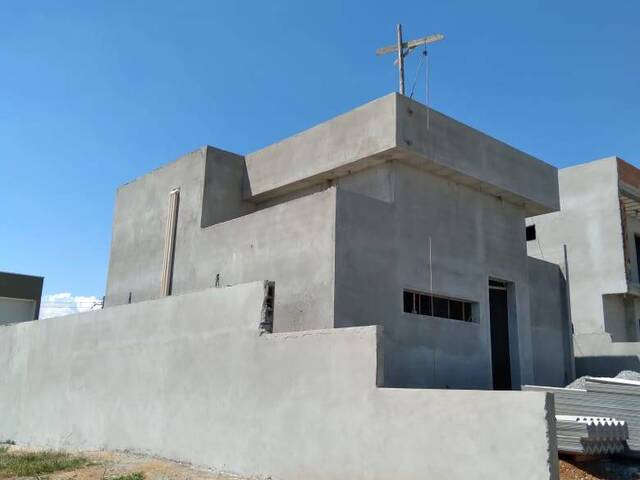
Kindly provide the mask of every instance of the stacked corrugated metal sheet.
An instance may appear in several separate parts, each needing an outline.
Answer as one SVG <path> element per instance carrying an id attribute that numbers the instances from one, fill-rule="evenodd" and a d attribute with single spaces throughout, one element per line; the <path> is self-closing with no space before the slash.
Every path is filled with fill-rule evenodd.
<path id="1" fill-rule="evenodd" d="M 597 455 L 621 453 L 625 450 L 625 442 L 628 437 L 628 430 L 625 422 L 609 418 L 562 415 L 556 415 L 556 423 L 558 446 L 558 451 L 569 453 L 576 453 L 590 455 Z"/>
<path id="2" fill-rule="evenodd" d="M 618 378 L 606 378 L 587 377 L 580 380 L 585 388 L 581 389 L 529 386 L 525 386 L 524 390 L 546 391 L 554 394 L 556 415 L 605 417 L 624 421 L 628 429 L 627 447 L 624 453 L 634 456 L 640 456 L 640 382 Z"/>

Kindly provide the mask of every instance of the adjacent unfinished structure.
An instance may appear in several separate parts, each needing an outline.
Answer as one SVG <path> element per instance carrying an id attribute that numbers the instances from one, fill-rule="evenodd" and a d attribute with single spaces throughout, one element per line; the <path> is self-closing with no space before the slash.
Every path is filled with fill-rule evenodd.
<path id="1" fill-rule="evenodd" d="M 39 317 L 41 299 L 44 277 L 4 272 L 0 272 L 0 325 L 35 320 Z"/>
<path id="2" fill-rule="evenodd" d="M 614 375 L 623 369 L 640 370 L 640 170 L 615 156 L 559 170 L 559 180 L 561 211 L 529 219 L 531 238 L 528 244 L 529 255 L 568 266 L 571 312 L 574 329 L 576 368 L 578 374 Z"/>
<path id="3" fill-rule="evenodd" d="M 207 146 L 119 188 L 117 195 L 105 307 L 264 279 L 276 281 L 275 322 L 264 328 L 279 332 L 373 325 L 384 325 L 385 381 L 386 386 L 514 389 L 524 382 L 563 385 L 571 375 L 570 343 L 560 273 L 557 266 L 526 257 L 525 217 L 558 211 L 557 169 L 405 97 L 393 93 L 290 138 L 244 157 Z M 560 308 L 541 308 L 536 298 L 544 298 Z"/>

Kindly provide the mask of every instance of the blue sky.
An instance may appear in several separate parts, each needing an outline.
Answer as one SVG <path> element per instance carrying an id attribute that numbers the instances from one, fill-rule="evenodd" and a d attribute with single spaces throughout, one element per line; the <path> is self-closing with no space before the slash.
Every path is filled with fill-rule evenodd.
<path id="1" fill-rule="evenodd" d="M 0 177 L 4 189 L 0 224 L 0 270 L 45 275 L 45 293 L 67 292 L 102 297 L 105 287 L 115 189 L 121 184 L 204 144 L 245 154 L 397 89 L 397 76 L 390 57 L 375 57 L 374 49 L 394 42 L 396 22 L 403 22 L 406 38 L 442 31 L 447 39 L 430 48 L 430 103 L 432 107 L 559 167 L 616 154 L 637 165 L 640 161 L 640 45 L 636 32 L 640 19 L 640 2 L 631 0 L 591 1 L 476 1 L 468 0 L 384 2 L 292 1 L 54 1 L 0 0 Z M 419 55 L 414 55 L 407 61 L 407 83 L 412 84 Z M 417 83 L 416 98 L 424 102 L 424 83 Z"/>

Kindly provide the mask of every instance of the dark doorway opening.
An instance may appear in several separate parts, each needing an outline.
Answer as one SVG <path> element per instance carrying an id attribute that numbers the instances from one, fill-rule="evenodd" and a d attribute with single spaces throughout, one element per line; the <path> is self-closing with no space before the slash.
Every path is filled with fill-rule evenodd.
<path id="1" fill-rule="evenodd" d="M 508 292 L 506 283 L 490 280 L 489 285 L 490 319 L 492 368 L 494 390 L 511 390 L 512 386 L 511 377 L 511 362 L 510 358 L 508 302 Z"/>

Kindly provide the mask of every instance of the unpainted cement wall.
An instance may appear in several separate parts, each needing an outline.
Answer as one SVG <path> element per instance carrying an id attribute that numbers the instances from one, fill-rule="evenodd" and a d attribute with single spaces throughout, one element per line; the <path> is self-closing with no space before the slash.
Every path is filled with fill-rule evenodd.
<path id="1" fill-rule="evenodd" d="M 338 183 L 336 238 L 335 326 L 377 324 L 385 326 L 386 376 L 387 385 L 417 387 L 454 388 L 492 388 L 488 287 L 489 278 L 515 283 L 514 314 L 510 320 L 512 374 L 514 386 L 533 381 L 533 368 L 529 311 L 529 300 L 524 211 L 509 203 L 446 179 L 401 163 L 393 163 L 373 168 L 380 187 L 377 191 L 389 194 L 375 197 L 361 185 Z M 477 315 L 474 323 L 403 313 L 402 291 L 408 289 L 429 292 L 430 286 L 428 246 L 429 236 L 432 242 L 433 290 L 434 294 L 476 302 Z"/>
<path id="2" fill-rule="evenodd" d="M 623 370 L 640 371 L 640 342 L 613 342 L 611 335 L 604 333 L 599 334 L 583 334 L 574 336 L 574 347 L 576 358 L 575 363 L 577 376 L 591 375 L 596 376 L 614 376 Z"/>
<path id="3" fill-rule="evenodd" d="M 564 266 L 563 244 L 567 245 L 572 318 L 576 335 L 606 333 L 604 314 L 603 295 L 627 292 L 622 229 L 618 192 L 617 158 L 613 157 L 560 170 L 559 175 L 561 211 L 532 218 L 528 221 L 536 227 L 537 239 L 528 243 L 528 254 Z"/>
<path id="4" fill-rule="evenodd" d="M 10 298 L 0 297 L 0 325 L 8 324 L 26 321 L 30 321 L 34 319 L 36 308 L 36 301 L 23 299 Z"/>
<path id="5" fill-rule="evenodd" d="M 60 318 L 0 327 L 0 437 L 31 445 L 84 449 L 131 449 L 245 475 L 285 480 L 342 480 L 346 478 L 416 480 L 427 477 L 459 480 L 471 478 L 496 480 L 557 478 L 557 454 L 554 442 L 553 407 L 547 394 L 532 392 L 490 392 L 393 389 L 377 388 L 383 358 L 378 327 L 370 327 L 259 335 L 257 329 L 264 296 L 262 282 L 161 299 Z"/>
<path id="6" fill-rule="evenodd" d="M 572 334 L 568 309 L 565 276 L 558 265 L 529 257 L 528 264 L 530 295 L 530 312 L 535 384 L 540 385 L 563 387 L 574 380 L 574 360 L 572 352 Z"/>
<path id="7" fill-rule="evenodd" d="M 393 158 L 409 162 L 413 165 L 452 177 L 477 189 L 510 201 L 526 209 L 530 215 L 557 210 L 558 205 L 557 172 L 556 168 L 431 109 L 407 97 L 394 93 L 380 98 L 312 128 L 246 156 L 248 183 L 247 197 L 254 200 L 278 196 L 299 188 L 336 179 L 379 164 Z"/>
<path id="8" fill-rule="evenodd" d="M 405 96 L 396 94 L 397 138 L 397 145 L 407 151 L 423 157 L 425 161 L 415 160 L 410 163 L 429 168 L 428 164 L 433 163 L 434 170 L 447 169 L 451 176 L 462 183 L 466 183 L 486 192 L 513 200 L 515 204 L 523 205 L 529 215 L 543 211 L 556 211 L 559 206 L 557 175 L 557 169 L 546 163 L 449 117 Z"/>
<path id="9" fill-rule="evenodd" d="M 224 215 L 239 215 L 255 210 L 240 196 L 243 179 L 241 168 L 242 158 L 207 146 L 119 188 L 117 193 L 112 238 L 106 301 L 107 307 L 127 303 L 131 291 L 132 302 L 159 298 L 168 195 L 172 188 L 180 188 L 173 280 L 173 292 L 177 294 L 191 292 L 214 286 L 218 274 L 222 285 L 243 283 L 268 278 L 278 282 L 279 294 L 276 298 L 277 321 L 274 327 L 276 331 L 328 328 L 333 327 L 333 271 L 335 204 L 335 188 L 230 219 Z M 207 226 L 216 221 L 222 222 Z"/>

